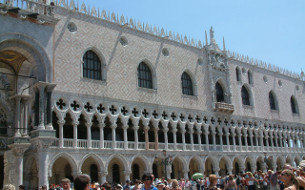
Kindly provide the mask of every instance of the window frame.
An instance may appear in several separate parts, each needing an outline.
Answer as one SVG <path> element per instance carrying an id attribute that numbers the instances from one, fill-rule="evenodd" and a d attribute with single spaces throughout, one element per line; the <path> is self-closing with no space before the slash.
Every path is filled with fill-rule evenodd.
<path id="1" fill-rule="evenodd" d="M 181 76 L 181 82 L 182 94 L 185 95 L 194 96 L 194 92 L 193 81 L 189 74 L 187 72 L 183 72 Z"/>
<path id="2" fill-rule="evenodd" d="M 83 62 L 82 69 L 83 74 L 83 78 L 95 80 L 102 80 L 102 63 L 99 56 L 92 50 L 89 50 L 84 53 L 82 61 Z"/>

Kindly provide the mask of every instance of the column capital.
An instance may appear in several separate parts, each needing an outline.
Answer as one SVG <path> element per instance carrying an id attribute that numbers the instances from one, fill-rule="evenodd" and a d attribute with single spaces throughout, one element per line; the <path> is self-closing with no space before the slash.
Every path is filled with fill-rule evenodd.
<path id="1" fill-rule="evenodd" d="M 16 157 L 23 157 L 24 153 L 28 148 L 30 145 L 29 143 L 26 143 L 22 144 L 12 144 L 7 146 L 12 149 L 12 151 Z"/>

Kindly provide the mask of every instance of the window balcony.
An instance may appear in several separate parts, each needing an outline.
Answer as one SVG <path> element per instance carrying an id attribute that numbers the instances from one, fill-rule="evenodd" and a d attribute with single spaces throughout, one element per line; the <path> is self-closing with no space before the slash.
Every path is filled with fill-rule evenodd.
<path id="1" fill-rule="evenodd" d="M 234 111 L 234 105 L 222 102 L 215 102 L 215 111 L 220 112 L 233 113 Z"/>

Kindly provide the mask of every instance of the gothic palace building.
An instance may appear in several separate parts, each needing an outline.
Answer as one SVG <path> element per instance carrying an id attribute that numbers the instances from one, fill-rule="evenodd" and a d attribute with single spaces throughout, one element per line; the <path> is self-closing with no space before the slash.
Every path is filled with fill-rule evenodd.
<path id="1" fill-rule="evenodd" d="M 81 173 L 89 174 L 93 181 L 101 183 L 108 181 L 112 183 L 123 182 L 127 179 L 138 179 L 146 172 L 150 172 L 159 178 L 165 175 L 170 178 L 189 178 L 194 172 L 214 173 L 218 175 L 235 174 L 244 171 L 268 170 L 280 170 L 286 162 L 295 165 L 305 158 L 304 150 L 305 138 L 305 90 L 304 73 L 298 75 L 282 69 L 227 50 L 225 44 L 220 50 L 214 38 L 214 32 L 212 28 L 202 42 L 171 32 L 111 13 L 80 5 L 72 0 L 68 3 L 64 0 L 0 0 L 0 128 L 0 185 L 11 183 L 17 186 L 23 184 L 32 189 L 42 185 L 57 184 L 66 177 L 71 179 Z"/>

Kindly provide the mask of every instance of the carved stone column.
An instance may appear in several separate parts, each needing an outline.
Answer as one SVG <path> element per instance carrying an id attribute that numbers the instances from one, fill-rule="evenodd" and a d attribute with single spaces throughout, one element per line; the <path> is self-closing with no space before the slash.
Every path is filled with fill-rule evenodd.
<path id="1" fill-rule="evenodd" d="M 77 128 L 77 127 L 79 123 L 78 121 L 76 122 L 71 123 L 73 124 L 73 146 L 74 148 L 78 147 L 77 140 L 78 142 Z"/>
<path id="2" fill-rule="evenodd" d="M 53 129 L 52 124 L 51 117 L 52 119 L 51 110 L 51 94 L 53 89 L 55 88 L 56 84 L 48 83 L 39 81 L 32 86 L 33 90 L 36 92 L 35 99 L 35 125 L 39 130 L 44 129 L 52 130 Z"/>
<path id="3" fill-rule="evenodd" d="M 154 127 L 155 142 L 155 145 L 154 149 L 157 150 L 158 150 L 159 144 L 158 134 L 159 128 L 158 127 Z"/>
<path id="4" fill-rule="evenodd" d="M 148 150 L 149 150 L 149 139 L 148 130 L 150 129 L 149 126 L 149 119 L 144 119 L 143 122 L 144 128 L 145 142 L 145 149 Z"/>
<path id="5" fill-rule="evenodd" d="M 189 128 L 190 138 L 191 146 L 191 150 L 194 150 L 194 142 L 193 135 L 194 131 L 192 127 Z"/>
<path id="6" fill-rule="evenodd" d="M 172 125 L 173 140 L 174 146 L 174 150 L 177 150 L 177 133 L 176 135 L 177 131 L 177 121 L 175 121 L 171 123 Z"/>
<path id="7" fill-rule="evenodd" d="M 123 172 L 125 176 L 125 181 L 128 180 L 130 180 L 130 177 L 131 171 L 127 170 L 125 171 L 123 171 Z"/>
<path id="8" fill-rule="evenodd" d="M 186 125 L 185 121 L 184 123 L 181 122 L 180 124 L 182 136 L 182 138 L 183 150 L 186 150 L 185 137 L 186 130 L 185 129 L 185 123 Z"/>
<path id="9" fill-rule="evenodd" d="M 56 137 L 48 136 L 49 137 L 42 136 L 38 136 L 38 137 L 31 139 L 32 144 L 34 145 L 36 157 L 38 165 L 39 187 L 43 186 L 41 185 L 47 185 L 45 186 L 49 187 L 49 178 L 48 173 L 49 167 L 48 169 L 49 163 L 49 155 L 48 151 L 51 144 L 54 142 L 55 138 Z"/>
<path id="10" fill-rule="evenodd" d="M 188 174 L 189 170 L 183 170 L 184 179 L 189 179 L 188 176 Z"/>
<path id="11" fill-rule="evenodd" d="M 108 172 L 104 171 L 98 173 L 99 181 L 100 184 L 104 184 L 106 181 L 106 177 L 108 174 Z"/>
<path id="12" fill-rule="evenodd" d="M 100 142 L 99 146 L 102 150 L 104 147 L 104 133 L 103 129 L 104 131 L 104 126 L 105 126 L 104 122 L 100 122 L 98 125 L 98 126 L 100 130 L 100 140 L 99 144 Z"/>
<path id="13" fill-rule="evenodd" d="M 92 148 L 91 132 L 91 130 L 92 122 L 86 122 L 86 124 L 85 124 L 87 128 L 87 146 L 88 148 Z"/>
<path id="14" fill-rule="evenodd" d="M 167 127 L 163 129 L 164 135 L 165 146 L 165 150 L 168 150 L 168 133 L 169 129 Z"/>
<path id="15" fill-rule="evenodd" d="M 62 148 L 63 146 L 63 139 L 64 141 L 63 134 L 63 127 L 65 123 L 65 120 L 60 120 L 62 121 L 58 121 L 59 129 L 59 147 Z"/>
<path id="16" fill-rule="evenodd" d="M 4 160 L 5 166 L 4 170 L 9 172 L 5 172 L 4 180 L 4 184 L 12 184 L 16 187 L 17 187 L 21 184 L 23 184 L 23 157 L 24 153 L 28 148 L 30 145 L 30 143 L 14 143 L 7 146 L 12 150 L 5 152 L 4 156 Z"/>
<path id="17" fill-rule="evenodd" d="M 116 130 L 115 130 L 117 126 L 117 124 L 116 123 L 112 124 L 114 123 L 111 124 L 112 134 L 112 149 L 115 149 L 116 147 Z"/>
<path id="18" fill-rule="evenodd" d="M 139 119 L 138 118 L 134 118 L 133 121 L 134 136 L 135 140 L 135 148 L 137 151 L 138 147 L 138 133 L 139 125 L 138 127 L 139 121 Z"/>

